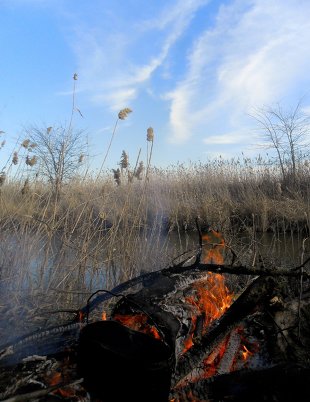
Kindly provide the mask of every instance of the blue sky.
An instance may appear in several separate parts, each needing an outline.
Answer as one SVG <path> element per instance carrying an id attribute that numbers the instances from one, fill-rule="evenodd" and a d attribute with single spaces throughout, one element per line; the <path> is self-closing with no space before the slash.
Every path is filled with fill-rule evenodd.
<path id="1" fill-rule="evenodd" d="M 126 121 L 121 121 L 107 161 L 107 167 L 114 167 L 120 158 L 122 150 L 127 151 L 133 165 L 141 146 L 145 160 L 147 127 L 153 126 L 155 135 L 153 162 L 158 167 L 180 162 L 199 161 L 204 162 L 217 155 L 231 157 L 242 153 L 252 155 L 259 152 L 255 145 L 260 142 L 254 120 L 248 116 L 255 108 L 279 102 L 287 108 L 293 107 L 303 97 L 303 108 L 310 111 L 310 0 L 130 0 L 0 0 L 0 130 L 4 131 L 0 138 L 6 140 L 6 145 L 0 151 L 1 165 L 18 140 L 25 138 L 23 128 L 35 125 L 45 127 L 68 123 L 71 111 L 73 74 L 78 73 L 76 104 L 84 117 L 76 113 L 74 122 L 76 129 L 84 129 L 88 136 L 94 169 L 100 165 L 107 147 L 118 111 L 127 106 L 133 110 Z"/>

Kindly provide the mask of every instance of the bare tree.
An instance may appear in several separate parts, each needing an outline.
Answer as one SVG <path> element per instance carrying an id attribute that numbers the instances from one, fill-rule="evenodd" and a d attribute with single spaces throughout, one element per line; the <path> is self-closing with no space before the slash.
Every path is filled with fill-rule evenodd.
<path id="1" fill-rule="evenodd" d="M 83 131 L 59 126 L 61 127 L 46 127 L 48 128 L 32 127 L 27 130 L 27 135 L 31 142 L 35 145 L 33 151 L 39 161 L 40 169 L 40 174 L 47 178 L 50 183 L 55 194 L 59 194 L 61 188 L 65 181 L 73 177 L 81 166 L 86 145 L 84 140 Z"/>
<path id="2" fill-rule="evenodd" d="M 275 150 L 277 159 L 279 164 L 283 180 L 296 182 L 299 164 L 303 159 L 309 155 L 310 133 L 310 117 L 303 112 L 301 106 L 301 101 L 292 111 L 285 111 L 279 104 L 275 107 L 268 107 L 257 109 L 253 115 L 263 132 L 263 137 L 266 143 L 266 148 Z"/>

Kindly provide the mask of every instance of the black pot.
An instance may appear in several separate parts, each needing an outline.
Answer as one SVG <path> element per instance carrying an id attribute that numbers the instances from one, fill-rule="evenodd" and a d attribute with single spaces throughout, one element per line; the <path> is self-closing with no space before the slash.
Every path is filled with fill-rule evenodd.
<path id="1" fill-rule="evenodd" d="M 90 324 L 83 328 L 80 335 L 78 351 L 78 371 L 80 376 L 84 378 L 84 386 L 93 398 L 100 398 L 103 402 L 132 400 L 136 401 L 167 402 L 169 394 L 173 359 L 171 350 L 165 343 L 150 336 L 133 330 L 115 321 L 103 321 Z"/>

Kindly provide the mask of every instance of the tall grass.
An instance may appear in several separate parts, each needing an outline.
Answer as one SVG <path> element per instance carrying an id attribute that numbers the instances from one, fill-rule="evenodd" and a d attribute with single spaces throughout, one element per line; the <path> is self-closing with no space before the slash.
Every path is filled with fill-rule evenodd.
<path id="1" fill-rule="evenodd" d="M 222 232 L 233 247 L 238 247 L 239 257 L 255 263 L 257 258 L 257 232 L 271 232 L 277 238 L 282 233 L 298 233 L 304 238 L 309 235 L 310 223 L 310 169 L 307 162 L 299 166 L 298 181 L 292 187 L 281 181 L 278 167 L 260 158 L 225 161 L 221 158 L 207 163 L 193 163 L 187 166 L 181 164 L 163 169 L 152 166 L 154 132 L 152 128 L 147 129 L 147 158 L 145 170 L 138 156 L 134 170 L 130 173 L 123 151 L 121 169 L 118 173 L 118 181 L 104 166 L 107 155 L 115 135 L 118 121 L 126 117 L 131 109 L 124 109 L 114 128 L 108 150 L 103 159 L 99 174 L 93 175 L 88 171 L 83 175 L 74 177 L 64 185 L 56 198 L 48 182 L 25 173 L 20 166 L 16 175 L 6 174 L 1 182 L 0 207 L 0 329 L 6 339 L 12 334 L 72 318 L 76 310 L 84 304 L 91 293 L 99 288 L 110 289 L 115 285 L 143 272 L 160 269 L 168 265 L 175 257 L 198 245 L 198 238 L 195 234 L 197 216 L 203 231 L 210 227 Z M 239 240 L 242 233 L 252 240 L 244 243 Z M 18 164 L 17 154 L 12 152 L 12 165 Z M 33 168 L 27 164 L 26 169 Z"/>

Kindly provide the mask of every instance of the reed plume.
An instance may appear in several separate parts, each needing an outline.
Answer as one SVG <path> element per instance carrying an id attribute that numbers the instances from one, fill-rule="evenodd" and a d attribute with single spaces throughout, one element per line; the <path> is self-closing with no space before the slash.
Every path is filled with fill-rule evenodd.
<path id="1" fill-rule="evenodd" d="M 147 141 L 149 142 L 153 142 L 154 138 L 154 131 L 152 127 L 149 127 L 147 130 Z"/>
<path id="2" fill-rule="evenodd" d="M 15 166 L 16 165 L 18 164 L 18 153 L 16 152 L 15 151 L 13 155 L 12 162 Z"/>
<path id="3" fill-rule="evenodd" d="M 31 158 L 30 159 L 28 155 L 27 155 L 25 163 L 27 163 L 25 164 L 31 167 L 34 166 L 37 162 L 37 158 L 38 157 L 34 156 Z"/>
<path id="4" fill-rule="evenodd" d="M 127 169 L 129 165 L 129 158 L 127 153 L 123 150 L 122 153 L 120 163 L 121 168 L 123 169 Z"/>
<path id="5" fill-rule="evenodd" d="M 129 108 L 125 108 L 121 110 L 120 111 L 118 115 L 118 118 L 121 120 L 125 120 L 127 118 L 128 114 L 132 112 L 133 111 Z"/>
<path id="6" fill-rule="evenodd" d="M 30 140 L 29 139 L 25 139 L 22 143 L 21 146 L 27 149 L 30 143 Z"/>

